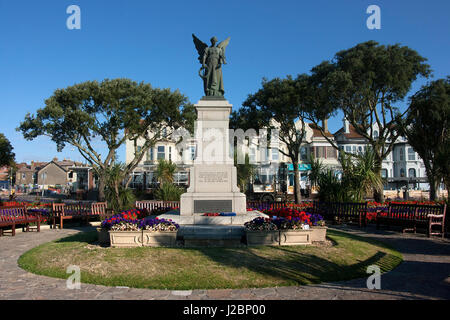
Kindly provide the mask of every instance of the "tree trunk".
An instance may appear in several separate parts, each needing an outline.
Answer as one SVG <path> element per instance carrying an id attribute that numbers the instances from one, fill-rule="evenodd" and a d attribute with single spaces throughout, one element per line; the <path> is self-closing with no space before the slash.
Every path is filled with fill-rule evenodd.
<path id="1" fill-rule="evenodd" d="M 438 184 L 434 178 L 433 176 L 429 176 L 428 179 L 430 187 L 430 193 L 429 195 L 430 201 L 436 201 L 437 197 L 437 194 Z"/>
<path id="2" fill-rule="evenodd" d="M 100 202 L 104 202 L 105 200 L 105 179 L 101 176 L 99 174 L 98 179 L 98 201 Z"/>
<path id="3" fill-rule="evenodd" d="M 384 190 L 383 186 L 378 187 L 374 188 L 374 200 L 379 203 L 384 203 Z M 381 177 L 382 163 L 382 159 L 377 155 L 376 155 L 374 171 L 375 173 L 376 174 Z"/>
<path id="4" fill-rule="evenodd" d="M 114 191 L 116 199 L 118 206 L 117 210 L 122 210 L 123 208 L 123 204 L 120 197 L 119 185 L 116 181 L 114 184 Z"/>
<path id="5" fill-rule="evenodd" d="M 427 177 L 429 184 L 430 188 L 430 192 L 429 197 L 430 201 L 435 201 L 437 197 L 438 182 L 437 180 L 430 164 L 424 161 Z"/>
<path id="6" fill-rule="evenodd" d="M 296 204 L 300 204 L 301 199 L 300 180 L 299 164 L 298 161 L 293 161 L 294 171 L 294 188 L 295 202 Z"/>

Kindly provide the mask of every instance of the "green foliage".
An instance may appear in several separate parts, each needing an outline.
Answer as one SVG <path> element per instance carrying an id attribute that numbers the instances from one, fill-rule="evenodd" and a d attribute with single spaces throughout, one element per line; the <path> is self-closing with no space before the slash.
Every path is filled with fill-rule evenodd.
<path id="1" fill-rule="evenodd" d="M 163 182 L 165 183 L 160 184 L 159 188 L 154 191 L 155 197 L 157 200 L 170 201 L 180 201 L 180 196 L 184 193 L 184 189 L 177 186 L 172 183 L 167 182 Z"/>
<path id="2" fill-rule="evenodd" d="M 304 105 L 305 84 L 308 77 L 305 75 L 300 75 L 296 80 L 289 76 L 285 79 L 275 78 L 271 80 L 263 79 L 262 88 L 254 94 L 250 94 L 237 114 L 233 113 L 231 117 L 231 121 L 233 125 L 244 130 L 252 128 L 257 130 L 264 129 L 279 129 L 279 140 L 286 146 L 287 151 L 279 149 L 280 153 L 290 158 L 294 166 L 295 173 L 298 175 L 298 170 L 297 166 L 299 159 L 298 151 L 305 137 L 305 120 L 309 111 Z M 295 197 L 297 204 L 300 200 L 300 188 L 297 179 L 294 179 L 296 193 Z M 296 125 L 296 120 L 300 120 L 300 125 Z M 269 141 L 272 137 L 268 134 Z"/>
<path id="3" fill-rule="evenodd" d="M 401 123 L 402 132 L 408 139 L 409 143 L 419 155 L 424 162 L 432 190 L 430 196 L 434 201 L 436 198 L 436 185 L 442 178 L 448 189 L 450 186 L 450 98 L 450 76 L 445 79 L 440 79 L 432 82 L 424 86 L 410 98 L 410 107 L 407 115 L 407 119 Z"/>
<path id="4" fill-rule="evenodd" d="M 157 179 L 161 184 L 168 183 L 173 183 L 173 178 L 175 171 L 176 173 L 177 168 L 176 164 L 170 161 L 168 161 L 164 159 L 160 159 L 159 158 L 157 167 L 155 172 Z"/>
<path id="5" fill-rule="evenodd" d="M 392 150 L 394 143 L 400 134 L 396 126 L 398 122 L 403 116 L 395 104 L 403 100 L 410 89 L 412 84 L 419 76 L 428 77 L 431 72 L 429 65 L 425 63 L 426 59 L 422 57 L 415 51 L 405 46 L 395 45 L 381 45 L 374 41 L 368 41 L 357 45 L 352 48 L 338 52 L 331 62 L 326 61 L 313 68 L 311 77 L 309 81 L 309 93 L 306 103 L 309 107 L 316 122 L 332 115 L 338 110 L 342 110 L 346 118 L 354 128 L 356 132 L 365 138 L 374 150 L 377 174 L 381 174 L 381 163 Z M 377 202 L 382 200 L 382 189 L 377 189 Z M 377 128 L 378 135 L 374 135 L 374 124 Z"/>
<path id="6" fill-rule="evenodd" d="M 366 152 L 356 157 L 351 156 L 341 152 L 339 156 L 339 160 L 342 168 L 342 174 L 340 180 L 332 170 L 319 170 L 317 181 L 319 194 L 318 195 L 320 200 L 326 202 L 360 202 L 376 188 L 382 188 L 383 184 L 381 177 L 377 173 L 375 169 L 375 156 L 373 150 L 369 149 Z"/>
<path id="7" fill-rule="evenodd" d="M 118 179 L 123 181 L 141 161 L 148 150 L 157 141 L 161 139 L 163 129 L 169 127 L 175 129 L 181 126 L 190 127 L 193 121 L 194 113 L 193 107 L 188 103 L 187 98 L 178 91 L 173 91 L 166 89 L 153 88 L 150 84 L 138 83 L 129 79 L 106 79 L 102 82 L 88 81 L 61 89 L 56 90 L 52 96 L 45 101 L 45 107 L 38 110 L 35 115 L 27 114 L 24 120 L 17 129 L 22 132 L 27 141 L 43 135 L 50 137 L 56 144 L 59 152 L 68 144 L 73 145 L 88 162 L 94 167 L 99 178 L 100 186 L 105 182 L 106 176 L 116 161 L 116 152 L 127 140 L 136 141 L 140 139 L 146 140 L 139 152 L 135 151 L 135 156 L 127 165 Z M 94 139 L 100 139 L 107 147 L 107 154 L 100 154 L 93 144 Z M 152 136 L 148 135 L 148 128 L 152 128 Z M 100 188 L 100 194 L 104 191 Z"/>
<path id="8" fill-rule="evenodd" d="M 108 207 L 113 209 L 115 213 L 116 212 L 120 212 L 134 208 L 136 200 L 136 197 L 132 189 L 124 188 L 121 184 L 118 189 L 119 193 L 118 198 L 113 189 L 109 187 L 106 187 L 105 192 L 105 197 L 108 203 Z"/>
<path id="9" fill-rule="evenodd" d="M 135 204 L 136 198 L 132 190 L 124 187 L 121 178 L 125 169 L 126 165 L 119 163 L 115 163 L 112 167 L 107 170 L 106 174 L 105 197 L 108 203 L 109 207 L 113 209 L 115 212 L 119 212 L 133 208 Z"/>
<path id="10" fill-rule="evenodd" d="M 247 191 L 247 187 L 250 181 L 250 179 L 253 175 L 255 170 L 255 166 L 251 164 L 250 165 L 248 153 L 245 156 L 245 163 L 243 164 L 238 164 L 237 161 L 237 150 L 235 153 L 235 165 L 237 169 L 237 175 L 238 185 L 241 191 L 241 192 L 245 193 Z"/>
<path id="11" fill-rule="evenodd" d="M 323 170 L 324 172 L 324 166 L 321 160 L 317 159 L 313 156 L 312 156 L 310 160 L 311 169 L 309 172 L 308 177 L 310 181 L 312 187 L 317 186 L 319 179 L 320 174 Z"/>
<path id="12" fill-rule="evenodd" d="M 8 166 L 13 164 L 14 163 L 15 155 L 13 152 L 13 148 L 9 141 L 4 135 L 4 134 L 0 133 L 0 166 Z"/>

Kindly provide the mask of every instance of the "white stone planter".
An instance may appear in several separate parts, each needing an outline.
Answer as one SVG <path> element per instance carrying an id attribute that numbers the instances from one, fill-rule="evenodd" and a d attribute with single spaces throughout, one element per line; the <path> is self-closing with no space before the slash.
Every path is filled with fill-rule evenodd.
<path id="1" fill-rule="evenodd" d="M 156 247 L 169 247 L 174 246 L 176 245 L 177 231 L 150 231 L 144 230 L 143 233 L 143 246 Z"/>
<path id="2" fill-rule="evenodd" d="M 143 232 L 141 231 L 109 231 L 110 241 L 111 248 L 112 247 L 136 247 L 143 246 Z"/>
<path id="3" fill-rule="evenodd" d="M 324 226 L 314 226 L 313 228 L 312 226 L 311 241 L 314 242 L 325 242 L 326 240 L 326 233 L 328 228 Z"/>
<path id="4" fill-rule="evenodd" d="M 279 231 L 248 231 L 247 229 L 246 233 L 247 243 L 248 246 L 269 245 L 279 245 Z"/>
<path id="5" fill-rule="evenodd" d="M 312 230 L 311 229 L 307 230 L 280 230 L 280 246 L 297 245 L 307 245 L 312 243 L 311 238 Z"/>

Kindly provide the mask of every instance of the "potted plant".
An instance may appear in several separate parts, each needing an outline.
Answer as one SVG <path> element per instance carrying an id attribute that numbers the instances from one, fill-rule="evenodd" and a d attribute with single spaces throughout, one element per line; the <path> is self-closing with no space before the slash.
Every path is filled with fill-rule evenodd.
<path id="1" fill-rule="evenodd" d="M 143 239 L 142 231 L 139 227 L 139 221 L 135 213 L 124 212 L 120 214 L 112 216 L 112 217 L 104 220 L 101 225 L 102 230 L 99 234 L 99 242 L 105 241 L 106 236 L 100 233 L 105 232 L 105 231 L 109 233 L 109 242 L 112 247 L 133 247 L 142 246 L 142 237 Z"/>
<path id="2" fill-rule="evenodd" d="M 311 244 L 312 240 L 311 239 L 312 230 L 310 228 L 309 221 L 308 219 L 304 219 L 297 217 L 289 219 L 279 218 L 274 219 L 274 223 L 277 225 L 280 232 L 280 245 L 298 245 Z"/>
<path id="3" fill-rule="evenodd" d="M 176 244 L 177 233 L 179 228 L 179 225 L 169 219 L 170 220 L 155 218 L 155 219 L 148 217 L 140 221 L 139 227 L 143 232 L 142 245 L 145 246 L 159 247 L 160 246 L 175 246 Z"/>
<path id="4" fill-rule="evenodd" d="M 277 226 L 272 221 L 272 219 L 268 218 L 258 217 L 244 224 L 246 233 L 247 244 L 248 246 L 257 245 L 279 245 L 279 231 Z"/>
<path id="5" fill-rule="evenodd" d="M 325 225 L 325 221 L 321 215 L 317 214 L 313 214 L 310 216 L 311 228 L 312 231 L 311 236 L 311 241 L 314 242 L 325 242 L 326 240 L 326 236 L 327 228 Z"/>

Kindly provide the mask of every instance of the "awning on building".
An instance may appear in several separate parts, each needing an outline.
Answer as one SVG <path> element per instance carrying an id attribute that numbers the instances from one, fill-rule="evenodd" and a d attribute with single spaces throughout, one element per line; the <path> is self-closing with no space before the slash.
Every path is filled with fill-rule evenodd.
<path id="1" fill-rule="evenodd" d="M 297 165 L 299 166 L 299 171 L 306 171 L 311 170 L 311 164 L 301 164 Z M 288 170 L 290 171 L 294 171 L 294 167 L 293 164 L 289 164 L 288 166 Z"/>

